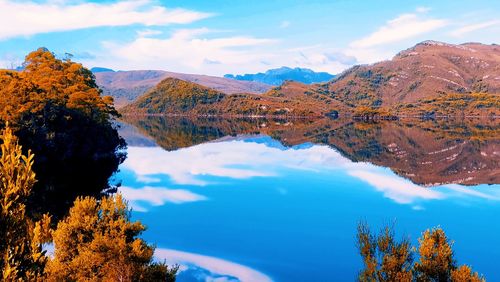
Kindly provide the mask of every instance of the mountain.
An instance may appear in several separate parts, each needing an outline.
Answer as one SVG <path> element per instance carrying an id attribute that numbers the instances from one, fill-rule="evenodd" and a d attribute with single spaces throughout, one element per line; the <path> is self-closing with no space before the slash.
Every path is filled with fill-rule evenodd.
<path id="1" fill-rule="evenodd" d="M 282 85 L 275 87 L 260 95 L 244 94 L 225 95 L 220 99 L 206 103 L 199 103 L 197 99 L 192 97 L 192 103 L 189 108 L 170 107 L 167 105 L 176 105 L 175 99 L 181 97 L 175 87 L 165 87 L 161 83 L 172 84 L 172 80 L 162 81 L 156 89 L 146 94 L 148 101 L 152 101 L 155 94 L 165 99 L 165 107 L 154 108 L 146 103 L 135 103 L 126 109 L 130 112 L 155 113 L 217 115 L 300 116 L 344 115 L 362 118 L 392 118 L 399 116 L 500 116 L 500 47 L 496 45 L 487 45 L 476 43 L 469 43 L 458 45 L 449 44 L 432 41 L 425 41 L 396 55 L 393 59 L 373 64 L 352 67 L 327 83 L 307 84 L 287 80 Z M 199 88 L 201 83 L 187 87 Z M 168 89 L 168 93 L 163 93 L 164 89 Z M 179 82 L 174 85 L 184 85 Z"/>
<path id="2" fill-rule="evenodd" d="M 166 78 L 157 85 L 149 90 L 143 95 L 130 104 L 121 109 L 122 113 L 193 115 L 257 116 L 323 116 L 334 108 L 335 103 L 331 103 L 332 99 L 313 95 L 313 92 L 304 93 L 309 89 L 307 85 L 289 81 L 263 94 L 226 94 L 199 84 L 174 78 Z M 287 92 L 286 96 L 280 95 L 280 90 Z"/>
<path id="3" fill-rule="evenodd" d="M 148 113 L 185 112 L 192 110 L 199 105 L 204 105 L 213 104 L 223 99 L 227 95 L 225 94 L 201 85 L 173 78 L 167 78 L 160 83 L 144 95 L 138 98 L 132 105 L 140 109 L 145 109 Z"/>
<path id="4" fill-rule="evenodd" d="M 98 67 L 94 67 L 90 69 L 95 75 L 95 73 L 104 72 L 114 72 L 114 70 L 108 68 Z"/>
<path id="5" fill-rule="evenodd" d="M 425 41 L 396 55 L 393 59 L 369 65 L 355 66 L 338 75 L 332 80 L 326 83 L 309 85 L 302 93 L 335 106 L 341 114 L 352 115 L 360 117 L 423 116 L 500 116 L 500 45 L 486 45 L 478 43 L 467 43 L 459 45 L 448 44 L 434 41 Z M 280 87 L 272 90 L 275 96 L 292 97 L 297 95 L 297 90 L 284 87 Z"/>
<path id="6" fill-rule="evenodd" d="M 498 101 L 500 92 L 500 45 L 486 45 L 478 43 L 468 43 L 456 45 L 433 41 L 425 41 L 399 53 L 391 60 L 380 62 L 372 65 L 356 66 L 339 75 L 324 86 L 338 100 L 351 107 L 363 106 L 391 108 L 396 111 L 414 111 L 416 106 L 421 106 L 420 110 L 439 110 L 439 107 L 447 107 L 451 109 L 458 109 L 459 105 L 447 102 L 453 100 L 466 104 L 472 104 L 476 100 L 471 93 L 487 93 L 478 98 L 489 101 L 483 101 L 483 107 L 465 109 L 473 113 L 478 113 L 487 108 L 493 108 Z"/>
<path id="7" fill-rule="evenodd" d="M 309 69 L 303 68 L 298 68 L 280 67 L 282 68 L 273 69 L 269 70 L 264 73 L 237 75 L 227 74 L 223 77 L 242 81 L 254 81 L 276 86 L 280 85 L 285 81 L 290 80 L 300 82 L 305 84 L 309 84 L 322 82 L 326 82 L 335 77 L 327 72 L 315 72 Z"/>
<path id="8" fill-rule="evenodd" d="M 187 74 L 154 70 L 143 70 L 139 71 L 101 71 L 93 72 L 96 78 L 96 82 L 103 91 L 103 95 L 111 95 L 115 100 L 115 106 L 121 107 L 131 102 L 164 79 L 170 77 L 197 83 L 204 86 L 209 87 L 227 94 L 240 93 L 250 93 L 259 94 L 265 92 L 272 87 L 269 85 L 256 82 L 240 81 L 219 77 L 203 75 Z"/>

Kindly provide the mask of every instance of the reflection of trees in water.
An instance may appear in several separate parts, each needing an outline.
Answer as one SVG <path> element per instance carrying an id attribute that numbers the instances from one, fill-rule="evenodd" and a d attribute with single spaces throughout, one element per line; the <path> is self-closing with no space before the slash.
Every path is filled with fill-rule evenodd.
<path id="1" fill-rule="evenodd" d="M 40 115 L 25 115 L 17 134 L 24 149 L 31 149 L 35 156 L 34 170 L 38 181 L 33 190 L 31 202 L 28 206 L 35 215 L 47 212 L 57 218 L 64 216 L 77 196 L 92 196 L 97 197 L 104 193 L 114 191 L 108 180 L 117 170 L 119 165 L 125 158 L 126 154 L 124 150 L 126 144 L 109 122 L 99 122 L 86 116 L 80 112 L 61 107 L 50 107 Z"/>
<path id="2" fill-rule="evenodd" d="M 352 161 L 363 161 L 391 168 L 396 174 L 409 179 L 416 184 L 429 185 L 452 183 L 470 185 L 499 183 L 500 179 L 499 160 L 495 155 L 499 147 L 498 137 L 500 125 L 491 120 L 429 120 L 425 121 L 413 120 L 394 122 L 350 123 L 332 130 L 326 129 L 315 135 L 310 135 L 312 142 L 330 145 Z"/>
<path id="3" fill-rule="evenodd" d="M 355 162 L 367 162 L 391 168 L 395 173 L 418 184 L 431 185 L 443 183 L 460 183 L 470 185 L 485 183 L 496 183 L 500 182 L 499 161 L 496 156 L 499 146 L 500 125 L 494 120 L 416 120 L 356 122 L 341 119 L 293 120 L 247 119 L 194 119 L 151 116 L 143 117 L 125 117 L 125 121 L 137 127 L 143 134 L 152 137 L 163 149 L 172 150 L 195 145 L 228 136 L 251 134 L 267 134 L 287 147 L 308 142 L 327 145 L 338 151 L 347 158 Z"/>
<path id="4" fill-rule="evenodd" d="M 152 137 L 159 146 L 168 151 L 179 149 L 219 139 L 228 136 L 235 136 L 241 134 L 258 134 L 265 127 L 272 123 L 273 124 L 283 122 L 283 120 L 273 119 L 274 120 L 264 119 L 238 118 L 238 119 L 204 118 L 168 117 L 162 116 L 124 116 L 121 120 L 135 126 L 142 134 Z"/>

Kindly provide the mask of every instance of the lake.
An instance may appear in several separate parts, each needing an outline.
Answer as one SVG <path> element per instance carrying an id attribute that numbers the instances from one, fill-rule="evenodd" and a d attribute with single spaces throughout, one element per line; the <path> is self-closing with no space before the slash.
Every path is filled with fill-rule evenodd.
<path id="1" fill-rule="evenodd" d="M 377 229 L 387 224 L 394 224 L 397 236 L 408 236 L 415 245 L 424 229 L 441 226 L 454 243 L 455 256 L 460 264 L 468 264 L 492 281 L 500 280 L 500 272 L 498 268 L 500 224 L 500 126 L 496 120 L 418 120 L 364 123 L 346 120 L 190 119 L 163 117 L 125 117 L 119 131 L 128 143 L 127 158 L 114 178 L 122 183 L 120 189 L 133 208 L 133 218 L 141 221 L 149 227 L 142 237 L 157 246 L 156 257 L 182 265 L 178 281 L 353 281 L 363 265 L 356 247 L 356 227 L 360 221 L 367 221 L 373 229 Z"/>

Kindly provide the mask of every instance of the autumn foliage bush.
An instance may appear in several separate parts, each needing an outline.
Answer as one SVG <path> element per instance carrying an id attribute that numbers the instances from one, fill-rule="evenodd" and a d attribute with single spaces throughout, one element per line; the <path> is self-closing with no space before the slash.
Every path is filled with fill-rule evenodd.
<path id="1" fill-rule="evenodd" d="M 2 281 L 175 281 L 177 267 L 169 268 L 166 264 L 153 262 L 154 248 L 138 237 L 146 228 L 139 222 L 132 222 L 127 202 L 119 195 L 109 196 L 99 200 L 91 197 L 77 198 L 68 216 L 57 224 L 57 228 L 51 231 L 50 216 L 45 214 L 40 221 L 35 221 L 26 214 L 26 206 L 36 180 L 32 168 L 35 156 L 30 152 L 25 157 L 11 129 L 7 128 L 0 137 L 3 142 L 1 146 L 0 167 L 0 246 L 0 268 Z M 47 256 L 42 244 L 53 241 L 54 257 Z"/>
<path id="2" fill-rule="evenodd" d="M 49 260 L 46 272 L 50 281 L 148 281 L 152 277 L 158 277 L 153 281 L 175 281 L 176 267 L 169 269 L 167 265 L 162 263 L 154 263 L 152 260 L 154 248 L 138 237 L 146 228 L 138 221 L 130 222 L 130 210 L 120 194 L 115 196 L 106 197 L 99 201 L 92 197 L 78 198 L 71 209 L 68 217 L 58 223 L 57 228 L 53 233 L 55 252 L 53 259 Z"/>
<path id="3" fill-rule="evenodd" d="M 466 265 L 457 266 L 452 248 L 452 244 L 444 232 L 441 228 L 435 228 L 425 231 L 419 239 L 419 244 L 418 248 L 413 248 L 408 238 L 399 241 L 395 239 L 394 231 L 392 227 L 387 226 L 382 229 L 379 234 L 372 233 L 369 227 L 365 222 L 358 225 L 357 240 L 357 246 L 364 263 L 364 267 L 359 274 L 358 281 L 412 281 L 461 282 L 465 281 L 470 282 L 480 282 L 486 280 Z M 416 256 L 419 260 L 414 262 Z"/>
<path id="4" fill-rule="evenodd" d="M 44 275 L 44 269 L 47 258 L 42 250 L 42 244 L 47 238 L 43 232 L 51 218 L 45 215 L 40 222 L 35 222 L 26 215 L 26 203 L 35 182 L 35 175 L 32 169 L 33 163 L 33 155 L 30 151 L 27 156 L 23 155 L 19 144 L 11 129 L 7 128 L 2 134 L 1 138 L 3 142 L 1 146 L 0 167 L 0 266 L 2 281 L 28 281 L 41 279 Z"/>

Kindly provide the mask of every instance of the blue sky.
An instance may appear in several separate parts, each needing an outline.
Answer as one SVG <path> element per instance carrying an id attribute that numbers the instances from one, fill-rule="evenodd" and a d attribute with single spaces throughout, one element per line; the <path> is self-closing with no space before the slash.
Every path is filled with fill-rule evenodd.
<path id="1" fill-rule="evenodd" d="M 305 67 L 320 71 L 338 73 L 352 65 L 370 63 L 391 58 L 399 51 L 427 39 L 451 43 L 478 42 L 489 44 L 500 43 L 500 1 L 477 0 L 473 1 L 333 1 L 319 0 L 271 1 L 183 0 L 161 1 L 147 0 L 125 1 L 90 1 L 76 0 L 20 1 L 0 0 L 0 67 L 9 67 L 20 63 L 28 52 L 43 46 L 61 56 L 66 52 L 74 55 L 74 59 L 89 67 L 99 66 L 122 70 L 143 69 L 160 69 L 180 72 L 219 75 L 227 73 L 245 73 L 261 71 L 280 66 Z"/>

